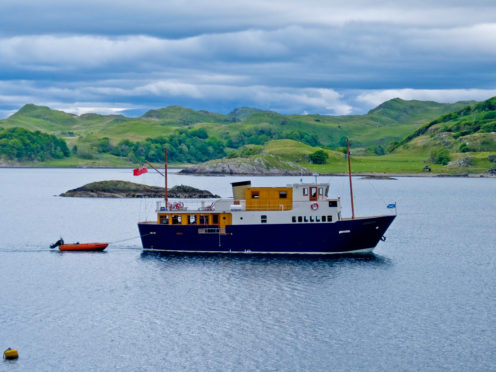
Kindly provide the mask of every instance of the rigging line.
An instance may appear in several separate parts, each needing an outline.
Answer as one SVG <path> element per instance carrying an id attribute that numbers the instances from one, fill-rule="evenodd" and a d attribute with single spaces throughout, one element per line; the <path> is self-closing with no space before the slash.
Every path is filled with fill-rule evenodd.
<path id="1" fill-rule="evenodd" d="M 147 234 L 134 236 L 134 237 L 124 239 L 115 241 L 109 242 L 109 244 L 113 244 L 126 241 L 137 239 L 143 237 L 150 235 L 153 235 L 149 233 Z"/>
<path id="2" fill-rule="evenodd" d="M 387 204 L 386 200 L 384 198 L 377 190 L 371 181 L 373 180 L 368 179 L 370 180 L 367 180 L 369 184 L 372 188 L 376 194 L 377 197 L 383 200 L 384 204 Z"/>

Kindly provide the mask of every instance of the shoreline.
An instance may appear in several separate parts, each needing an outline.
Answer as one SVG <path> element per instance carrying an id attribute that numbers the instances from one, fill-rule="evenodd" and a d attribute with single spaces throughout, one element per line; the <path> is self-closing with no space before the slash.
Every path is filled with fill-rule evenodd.
<path id="1" fill-rule="evenodd" d="M 460 174 L 438 173 L 425 172 L 421 173 L 387 173 L 381 172 L 377 173 L 371 172 L 353 172 L 351 176 L 360 177 L 369 177 L 372 179 L 384 179 L 392 177 L 412 177 L 435 178 L 496 178 L 496 176 L 488 173 L 468 173 Z M 127 169 L 132 170 L 132 167 L 127 168 L 117 167 L 46 167 L 24 166 L 10 166 L 0 165 L 0 169 L 90 169 L 94 170 L 103 169 Z M 215 177 L 236 176 L 256 177 L 260 176 L 271 177 L 276 177 L 285 176 L 284 174 L 278 175 L 248 174 L 229 174 L 183 174 L 187 175 Z M 324 176 L 347 177 L 349 173 L 343 172 L 327 172 L 325 173 L 318 173 L 319 176 Z M 168 167 L 168 171 L 179 171 L 177 173 L 185 167 Z"/>

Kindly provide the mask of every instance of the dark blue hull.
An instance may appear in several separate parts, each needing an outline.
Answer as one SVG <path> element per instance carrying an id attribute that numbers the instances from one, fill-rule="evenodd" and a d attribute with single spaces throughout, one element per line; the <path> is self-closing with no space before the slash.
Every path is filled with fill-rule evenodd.
<path id="1" fill-rule="evenodd" d="M 334 223 L 282 224 L 230 225 L 226 227 L 225 232 L 220 231 L 214 226 L 180 225 L 167 225 L 143 222 L 138 224 L 144 250 L 151 251 L 195 253 L 240 253 L 263 254 L 340 254 L 370 252 L 378 243 L 396 216 L 378 216 L 372 217 L 351 219 L 338 221 Z"/>

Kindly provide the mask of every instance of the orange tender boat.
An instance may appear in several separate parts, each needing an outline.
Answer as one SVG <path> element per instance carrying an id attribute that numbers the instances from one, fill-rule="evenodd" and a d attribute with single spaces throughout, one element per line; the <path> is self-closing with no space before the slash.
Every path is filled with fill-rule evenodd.
<path id="1" fill-rule="evenodd" d="M 108 245 L 108 243 L 79 243 L 79 242 L 71 244 L 65 244 L 64 240 L 61 238 L 49 247 L 53 249 L 58 246 L 59 246 L 60 251 L 103 251 Z"/>
<path id="2" fill-rule="evenodd" d="M 59 246 L 60 251 L 103 251 L 108 245 L 108 243 L 76 243 L 74 244 L 63 244 Z"/>

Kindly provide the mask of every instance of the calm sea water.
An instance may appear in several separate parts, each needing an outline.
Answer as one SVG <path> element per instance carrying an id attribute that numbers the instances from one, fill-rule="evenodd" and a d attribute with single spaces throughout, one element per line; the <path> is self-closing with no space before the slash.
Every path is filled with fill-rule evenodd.
<path id="1" fill-rule="evenodd" d="M 0 370 L 13 371 L 140 371 L 179 370 L 292 371 L 363 370 L 390 371 L 447 370 L 495 371 L 496 364 L 496 179 L 440 178 L 402 178 L 392 181 L 368 181 L 354 178 L 357 215 L 388 213 L 386 203 L 398 202 L 398 216 L 373 255 L 368 257 L 321 259 L 317 258 L 165 256 L 141 253 L 136 221 L 153 218 L 154 200 L 61 198 L 57 194 L 92 181 L 121 179 L 162 186 L 161 177 L 152 173 L 134 179 L 129 170 L 0 169 L 0 348 L 17 348 L 21 356 L 17 361 L 0 361 Z M 185 184 L 207 189 L 224 197 L 231 196 L 230 182 L 249 179 L 256 185 L 282 185 L 299 180 L 299 177 L 198 177 L 170 174 L 170 185 Z M 61 236 L 67 241 L 112 241 L 104 253 L 60 253 L 47 247 Z M 331 195 L 342 195 L 345 215 L 349 213 L 346 178 L 322 178 L 318 181 L 331 181 Z"/>

